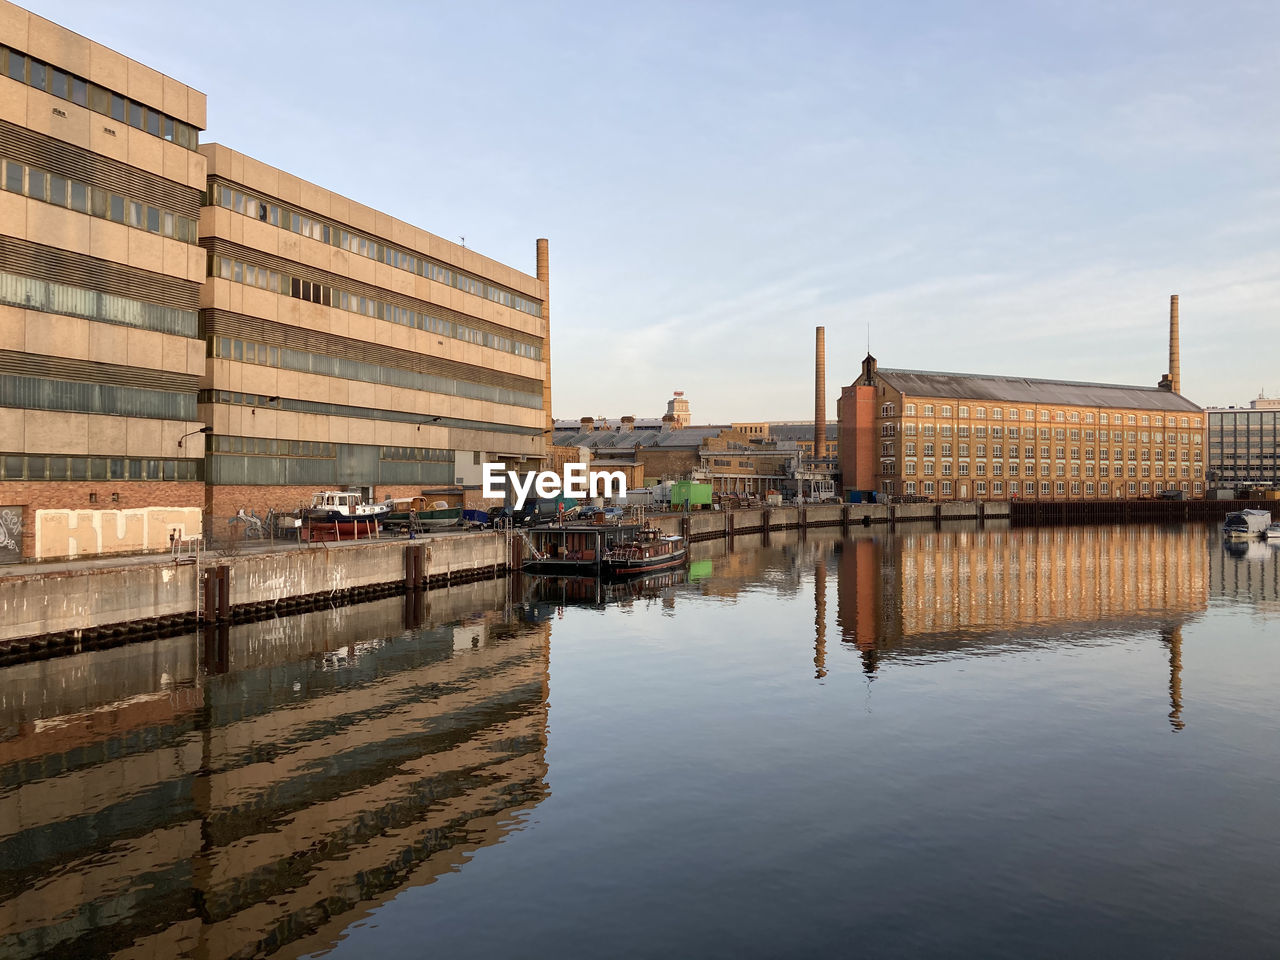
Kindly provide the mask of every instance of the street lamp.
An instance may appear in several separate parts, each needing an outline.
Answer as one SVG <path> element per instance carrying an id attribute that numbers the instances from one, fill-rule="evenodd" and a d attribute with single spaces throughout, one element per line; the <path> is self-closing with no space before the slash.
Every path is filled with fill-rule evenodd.
<path id="1" fill-rule="evenodd" d="M 443 418 L 436 416 L 420 422 L 417 426 L 416 430 L 420 431 L 422 425 L 434 423 L 439 421 Z"/>
<path id="2" fill-rule="evenodd" d="M 189 432 L 180 437 L 177 443 L 178 448 L 183 448 L 183 442 L 187 437 L 198 434 L 208 434 L 213 432 L 213 426 L 205 426 L 199 429 Z"/>

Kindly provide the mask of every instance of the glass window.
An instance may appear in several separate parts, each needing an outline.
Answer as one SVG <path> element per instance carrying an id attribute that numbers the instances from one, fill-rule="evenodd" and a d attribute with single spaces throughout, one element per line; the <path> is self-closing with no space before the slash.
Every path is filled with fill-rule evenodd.
<path id="1" fill-rule="evenodd" d="M 32 59 L 29 63 L 29 81 L 30 85 L 42 90 L 46 89 L 47 71 L 46 65 L 36 60 Z"/>
<path id="2" fill-rule="evenodd" d="M 127 222 L 130 226 L 137 227 L 142 227 L 144 216 L 144 205 L 135 201 L 130 201 L 128 205 L 128 217 Z"/>
<path id="3" fill-rule="evenodd" d="M 47 175 L 40 171 L 33 169 L 28 169 L 28 187 L 27 191 L 28 195 L 34 199 L 41 200 L 46 199 L 46 183 Z"/>
<path id="4" fill-rule="evenodd" d="M 114 119 L 121 122 L 126 121 L 126 103 L 125 99 L 116 94 L 110 93 L 110 104 L 109 115 Z"/>
<path id="5" fill-rule="evenodd" d="M 88 213 L 89 191 L 88 185 L 73 181 L 70 184 L 70 204 L 73 209 L 84 213 Z"/>
<path id="6" fill-rule="evenodd" d="M 161 212 L 156 208 L 148 206 L 146 211 L 147 217 L 146 227 L 148 231 L 155 233 L 160 232 Z"/>
<path id="7" fill-rule="evenodd" d="M 69 86 L 67 74 L 55 68 L 51 68 L 50 73 L 50 79 L 49 92 L 62 99 L 69 99 Z"/>
<path id="8" fill-rule="evenodd" d="M 135 103 L 128 104 L 128 122 L 131 126 L 141 129 L 144 122 L 142 105 Z"/>
<path id="9" fill-rule="evenodd" d="M 108 215 L 109 219 L 121 223 L 125 223 L 125 202 L 124 198 L 116 195 L 110 195 Z"/>
<path id="10" fill-rule="evenodd" d="M 5 176 L 4 185 L 6 190 L 17 193 L 24 193 L 24 186 L 23 182 L 24 178 L 25 168 L 21 165 L 12 161 L 6 161 L 5 166 Z"/>
<path id="11" fill-rule="evenodd" d="M 165 139 L 172 142 L 175 137 L 175 122 L 172 118 L 164 117 L 163 120 L 164 130 L 163 135 Z"/>
<path id="12" fill-rule="evenodd" d="M 49 201 L 60 206 L 67 206 L 68 181 L 64 178 L 55 174 L 51 174 L 49 180 Z"/>
<path id="13" fill-rule="evenodd" d="M 161 133 L 161 124 L 159 115 L 155 111 L 149 110 L 145 110 L 145 129 L 151 134 L 158 137 Z"/>
<path id="14" fill-rule="evenodd" d="M 8 60 L 8 74 L 10 78 L 20 82 L 25 83 L 26 57 L 20 54 L 10 50 Z"/>
<path id="15" fill-rule="evenodd" d="M 89 100 L 90 109 L 104 115 L 108 115 L 110 108 L 110 97 L 109 92 L 96 85 L 90 84 L 88 88 Z"/>
<path id="16" fill-rule="evenodd" d="M 82 106 L 87 106 L 88 100 L 88 86 L 86 82 L 78 78 L 72 77 L 70 85 L 70 99 L 75 103 Z"/>
<path id="17" fill-rule="evenodd" d="M 191 130 L 187 125 L 179 122 L 175 122 L 175 140 L 180 146 L 188 148 L 192 146 Z"/>
<path id="18" fill-rule="evenodd" d="M 52 480 L 64 480 L 67 476 L 67 460 L 63 457 L 50 457 L 48 463 L 48 478 Z"/>
<path id="19" fill-rule="evenodd" d="M 103 190 L 94 186 L 91 190 L 91 211 L 92 215 L 103 218 L 107 216 L 108 202 L 108 194 Z"/>

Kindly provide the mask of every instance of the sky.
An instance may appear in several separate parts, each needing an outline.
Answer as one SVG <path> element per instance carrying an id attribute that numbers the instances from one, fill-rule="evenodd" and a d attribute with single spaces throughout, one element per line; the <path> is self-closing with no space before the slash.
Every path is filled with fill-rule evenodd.
<path id="1" fill-rule="evenodd" d="M 1180 294 L 1182 393 L 1206 407 L 1280 394 L 1280 3 L 1261 2 L 1034 2 L 555 3 L 551 2 L 176 3 L 27 0 L 26 7 L 208 94 L 208 142 L 219 142 L 532 274 L 536 237 L 550 238 L 552 408 L 556 418 L 661 416 L 674 389 L 686 391 L 695 423 L 812 418 L 814 327 L 826 326 L 828 415 L 868 349 L 887 367 L 1153 385 L 1168 368 L 1169 294 Z"/>

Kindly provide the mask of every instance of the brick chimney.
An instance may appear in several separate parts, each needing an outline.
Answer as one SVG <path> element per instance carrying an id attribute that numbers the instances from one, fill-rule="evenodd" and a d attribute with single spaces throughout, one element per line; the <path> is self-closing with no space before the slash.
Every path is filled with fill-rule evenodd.
<path id="1" fill-rule="evenodd" d="M 1171 391 L 1177 394 L 1181 394 L 1180 371 L 1179 314 L 1179 295 L 1171 295 L 1170 302 L 1169 351 L 1169 369 L 1168 376 L 1171 383 Z"/>
<path id="2" fill-rule="evenodd" d="M 585 416 L 580 419 L 582 433 L 583 432 L 590 432 L 594 430 L 594 418 L 589 416 Z"/>
<path id="3" fill-rule="evenodd" d="M 819 325 L 816 329 L 815 360 L 815 403 L 814 426 L 814 459 L 824 459 L 826 455 L 825 435 L 826 431 L 825 400 L 825 327 Z"/>

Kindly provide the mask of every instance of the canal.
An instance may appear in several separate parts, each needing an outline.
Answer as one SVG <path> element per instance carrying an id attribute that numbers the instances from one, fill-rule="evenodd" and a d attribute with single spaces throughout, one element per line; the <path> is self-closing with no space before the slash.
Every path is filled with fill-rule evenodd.
<path id="1" fill-rule="evenodd" d="M 1205 524 L 1016 529 L 959 525 L 871 531 L 808 530 L 696 544 L 689 571 L 616 588 L 583 581 L 499 580 L 0 668 L 0 957 L 699 956 L 1272 956 L 1280 867 L 1280 554 L 1267 544 L 1227 545 Z"/>

